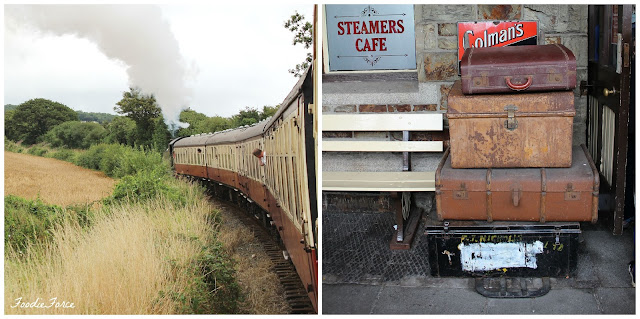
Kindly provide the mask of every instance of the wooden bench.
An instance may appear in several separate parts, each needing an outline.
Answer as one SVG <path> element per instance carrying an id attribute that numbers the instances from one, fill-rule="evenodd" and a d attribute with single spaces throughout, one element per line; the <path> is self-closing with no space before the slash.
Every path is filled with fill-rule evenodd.
<path id="1" fill-rule="evenodd" d="M 322 191 L 352 191 L 391 192 L 394 199 L 394 208 L 396 212 L 397 231 L 391 242 L 391 249 L 408 249 L 414 235 L 420 216 L 415 214 L 410 215 L 410 192 L 435 191 L 435 171 L 423 172 L 411 171 L 411 152 L 443 152 L 443 141 L 410 141 L 410 135 L 411 131 L 443 131 L 443 115 L 439 113 L 341 113 L 339 114 L 322 114 L 322 132 L 343 131 L 398 131 L 403 132 L 403 139 L 397 141 L 391 140 L 377 141 L 327 138 L 322 140 L 322 152 L 403 152 L 403 171 L 378 171 L 356 172 L 351 171 L 329 172 L 323 172 L 322 183 Z"/>

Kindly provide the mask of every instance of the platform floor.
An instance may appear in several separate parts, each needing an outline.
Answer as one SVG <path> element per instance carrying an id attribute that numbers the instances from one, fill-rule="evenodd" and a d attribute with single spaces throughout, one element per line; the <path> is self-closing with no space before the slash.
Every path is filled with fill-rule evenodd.
<path id="1" fill-rule="evenodd" d="M 579 250 L 578 267 L 576 275 L 570 278 L 551 278 L 551 291 L 547 295 L 537 298 L 515 299 L 497 299 L 487 298 L 475 292 L 473 278 L 439 278 L 430 276 L 428 258 L 427 239 L 424 235 L 424 227 L 427 217 L 423 215 L 414 243 L 409 251 L 391 251 L 389 247 L 394 225 L 394 216 L 389 213 L 341 213 L 324 211 L 322 219 L 322 274 L 321 311 L 325 314 L 635 314 L 635 288 L 632 287 L 627 265 L 634 257 L 633 229 L 627 229 L 622 236 L 615 236 L 602 225 L 581 224 L 584 240 Z"/>

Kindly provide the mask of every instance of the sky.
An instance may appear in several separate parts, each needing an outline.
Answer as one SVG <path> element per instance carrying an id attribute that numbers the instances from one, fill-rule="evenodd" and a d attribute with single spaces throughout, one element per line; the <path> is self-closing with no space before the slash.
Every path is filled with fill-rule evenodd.
<path id="1" fill-rule="evenodd" d="M 69 10 L 63 6 L 45 7 L 39 6 L 27 7 L 29 15 L 25 14 L 23 6 L 4 6 L 4 104 L 19 104 L 34 98 L 46 98 L 66 105 L 75 110 L 116 114 L 113 109 L 130 85 L 140 86 L 156 95 L 179 88 L 164 98 L 158 97 L 159 104 L 185 104 L 176 108 L 187 107 L 210 116 L 218 115 L 228 117 L 247 107 L 261 108 L 265 105 L 274 106 L 282 102 L 298 80 L 287 71 L 304 60 L 307 50 L 301 45 L 292 45 L 293 33 L 282 26 L 295 11 L 304 15 L 307 21 L 313 22 L 313 8 L 312 4 L 290 5 L 264 5 L 244 3 L 240 5 L 173 4 L 154 6 L 134 7 L 119 5 L 103 8 L 87 13 L 85 20 L 71 20 L 86 14 L 69 13 L 71 18 L 63 17 Z M 81 32 L 73 32 L 74 28 L 80 28 Z"/>

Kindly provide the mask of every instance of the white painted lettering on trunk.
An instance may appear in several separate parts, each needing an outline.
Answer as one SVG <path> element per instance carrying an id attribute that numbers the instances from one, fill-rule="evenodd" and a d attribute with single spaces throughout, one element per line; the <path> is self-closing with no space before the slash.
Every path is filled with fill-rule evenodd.
<path id="1" fill-rule="evenodd" d="M 463 271 L 485 271 L 506 268 L 511 268 L 524 267 L 536 269 L 537 265 L 536 254 L 543 253 L 543 243 L 538 240 L 533 243 L 473 243 L 465 245 L 464 243 L 458 245 Z"/>

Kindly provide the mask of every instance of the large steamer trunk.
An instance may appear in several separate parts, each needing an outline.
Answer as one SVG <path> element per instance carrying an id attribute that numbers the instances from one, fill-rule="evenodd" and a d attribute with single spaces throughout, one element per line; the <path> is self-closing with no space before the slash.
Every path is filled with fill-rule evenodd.
<path id="1" fill-rule="evenodd" d="M 436 172 L 436 205 L 439 220 L 476 220 L 499 221 L 538 221 L 542 222 L 559 221 L 589 221 L 593 223 L 597 221 L 599 174 L 584 145 L 573 149 L 573 165 L 569 168 L 456 169 L 451 167 L 451 158 L 448 149 Z"/>
<path id="2" fill-rule="evenodd" d="M 454 221 L 428 224 L 426 228 L 429 250 L 429 260 L 432 276 L 507 276 L 530 277 L 564 277 L 573 275 L 577 268 L 577 256 L 579 244 L 580 226 L 578 222 L 558 222 L 543 224 L 535 222 L 495 222 L 491 223 L 479 221 Z"/>
<path id="3" fill-rule="evenodd" d="M 550 44 L 548 45 L 514 46 L 499 47 L 473 48 L 466 49 L 461 61 L 460 67 L 462 84 L 462 92 L 466 94 L 489 93 L 505 93 L 523 91 L 571 90 L 576 87 L 576 60 L 574 54 L 567 48 L 560 44 Z"/>
<path id="4" fill-rule="evenodd" d="M 451 154 L 452 159 L 451 164 L 453 168 L 526 167 L 571 167 L 573 120 L 575 113 L 573 91 L 537 93 L 479 95 L 463 95 L 461 88 L 461 82 L 456 80 L 449 94 L 447 116 L 449 123 Z"/>

